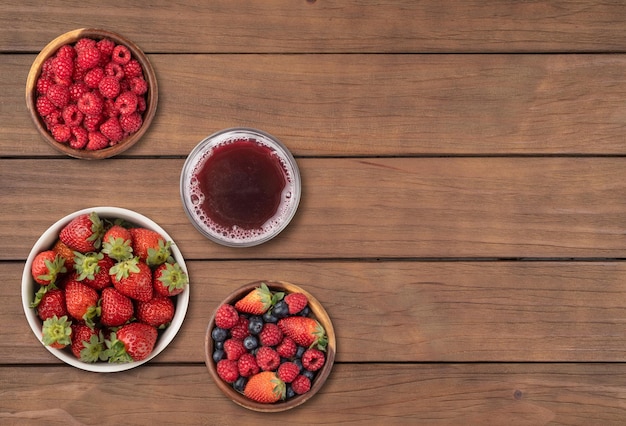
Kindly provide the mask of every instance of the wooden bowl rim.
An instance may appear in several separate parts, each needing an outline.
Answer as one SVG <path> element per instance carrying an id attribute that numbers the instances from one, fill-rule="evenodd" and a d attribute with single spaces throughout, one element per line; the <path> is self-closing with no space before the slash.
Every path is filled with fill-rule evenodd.
<path id="1" fill-rule="evenodd" d="M 55 149 L 71 157 L 90 160 L 104 159 L 117 155 L 135 145 L 144 134 L 150 126 L 156 113 L 158 101 L 158 86 L 156 77 L 153 67 L 144 53 L 134 42 L 119 34 L 108 30 L 95 28 L 80 28 L 60 35 L 47 44 L 40 52 L 35 59 L 28 74 L 25 93 L 27 107 L 35 126 L 44 140 Z M 100 39 L 109 38 L 128 47 L 134 58 L 138 60 L 142 66 L 145 78 L 148 84 L 148 89 L 146 101 L 146 110 L 143 115 L 143 122 L 141 128 L 136 132 L 113 146 L 99 150 L 92 151 L 72 148 L 68 145 L 57 142 L 48 131 L 36 109 L 36 83 L 41 73 L 43 63 L 63 45 L 73 43 L 84 37 L 88 37 Z"/>
<path id="2" fill-rule="evenodd" d="M 230 385 L 219 378 L 212 358 L 213 344 L 211 333 L 214 326 L 216 309 L 212 314 L 205 335 L 205 362 L 214 381 L 223 393 L 238 405 L 251 410 L 261 412 L 276 412 L 285 411 L 296 407 L 306 402 L 320 390 L 326 381 L 333 367 L 336 351 L 336 339 L 333 324 L 328 314 L 321 303 L 310 293 L 299 286 L 286 281 L 266 280 L 259 280 L 247 284 L 230 293 L 221 303 L 230 303 L 241 298 L 248 292 L 264 283 L 273 291 L 300 292 L 306 295 L 313 315 L 324 327 L 328 340 L 325 364 L 313 380 L 311 388 L 307 393 L 295 397 L 287 401 L 270 404 L 259 403 L 249 399 L 237 391 Z"/>

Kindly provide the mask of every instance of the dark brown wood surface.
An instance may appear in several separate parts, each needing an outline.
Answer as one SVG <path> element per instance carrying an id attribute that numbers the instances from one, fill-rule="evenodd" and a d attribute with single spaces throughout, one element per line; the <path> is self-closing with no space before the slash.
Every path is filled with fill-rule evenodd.
<path id="1" fill-rule="evenodd" d="M 0 4 L 0 210 L 0 424 L 251 424 L 285 422 L 301 424 L 621 424 L 626 420 L 626 278 L 626 56 L 626 8 L 620 1 L 377 1 L 277 0 L 254 2 L 234 1 L 60 2 L 11 1 Z M 184 325 L 170 346 L 150 363 L 124 373 L 94 374 L 66 366 L 45 350 L 30 330 L 22 308 L 20 286 L 24 262 L 34 242 L 54 221 L 76 210 L 103 204 L 128 208 L 152 218 L 172 236 L 185 257 L 191 278 L 191 301 Z M 25 105 L 26 76 L 38 51 L 59 34 L 81 27 L 99 27 L 118 32 L 140 45 L 154 66 L 159 84 L 159 105 L 152 127 L 135 146 L 118 157 L 96 162 L 69 159 L 52 150 L 37 134 Z M 213 383 L 204 364 L 203 341 L 210 315 L 224 297 L 240 285 L 261 279 L 290 281 L 306 288 L 323 304 L 333 321 L 337 340 L 336 364 L 325 387 L 305 405 L 284 413 L 255 413 L 231 403 Z M 187 155 L 202 138 L 218 130 L 235 126 L 252 126 L 274 134 L 293 151 L 302 173 L 303 193 L 299 211 L 290 226 L 272 242 L 250 249 L 223 248 L 202 237 L 186 218 L 179 196 L 180 171 Z"/>

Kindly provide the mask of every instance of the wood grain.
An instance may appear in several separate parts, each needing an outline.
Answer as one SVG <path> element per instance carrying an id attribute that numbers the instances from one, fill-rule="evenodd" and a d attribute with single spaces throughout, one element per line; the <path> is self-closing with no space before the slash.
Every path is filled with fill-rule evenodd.
<path id="1" fill-rule="evenodd" d="M 132 209 L 151 218 L 164 227 L 188 259 L 309 258 L 624 258 L 626 246 L 624 238 L 626 198 L 625 162 L 623 158 L 360 158 L 308 159 L 298 160 L 303 182 L 302 200 L 295 218 L 282 233 L 266 244 L 244 249 L 226 248 L 211 242 L 196 231 L 183 211 L 179 193 L 179 182 L 183 159 L 111 159 L 96 164 L 78 160 L 0 160 L 0 203 L 3 207 L 0 226 L 7 230 L 0 251 L 0 259 L 11 260 L 25 259 L 34 243 L 47 228 L 63 216 L 77 210 L 103 204 Z M 99 177 L 97 182 L 84 183 L 94 172 Z"/>
<path id="2" fill-rule="evenodd" d="M 103 28 L 118 32 L 132 39 L 148 52 L 236 53 L 241 52 L 462 52 L 554 52 L 625 51 L 626 30 L 622 24 L 626 18 L 626 12 L 619 1 L 584 0 L 543 2 L 506 0 L 475 0 L 460 2 L 397 0 L 349 0 L 338 3 L 322 0 L 271 0 L 259 2 L 221 0 L 203 4 L 193 0 L 153 1 L 148 5 L 117 0 L 104 3 L 93 0 L 84 0 L 77 6 L 60 7 L 52 3 L 11 0 L 0 5 L 0 51 L 36 51 L 57 35 L 76 28 L 89 27 Z M 23 16 L 28 16 L 28 25 L 23 25 Z"/>
<path id="3" fill-rule="evenodd" d="M 34 423 L 44 421 L 48 424 L 93 424 L 96 420 L 105 424 L 140 424 L 158 422 L 165 418 L 172 419 L 173 424 L 197 424 L 250 425 L 269 422 L 301 425 L 316 424 L 349 424 L 357 420 L 362 424 L 405 424 L 418 421 L 430 424 L 498 424 L 511 423 L 520 425 L 569 424 L 589 424 L 618 425 L 626 415 L 623 389 L 626 385 L 626 370 L 623 364 L 500 364 L 487 366 L 479 364 L 423 364 L 401 365 L 372 364 L 365 368 L 358 364 L 336 365 L 328 381 L 321 391 L 304 405 L 282 413 L 256 413 L 240 407 L 224 397 L 212 382 L 203 365 L 159 366 L 147 365 L 138 370 L 106 375 L 87 373 L 68 367 L 31 367 L 18 369 L 9 376 L 0 375 L 0 386 L 7 397 L 0 399 L 0 421 L 4 424 Z"/>
<path id="4" fill-rule="evenodd" d="M 626 153 L 623 135 L 626 118 L 626 81 L 626 57 L 617 55 L 233 55 L 148 55 L 156 71 L 160 92 L 157 114 L 148 133 L 125 156 L 186 156 L 201 139 L 216 131 L 233 126 L 251 126 L 270 132 L 283 141 L 296 156 L 380 156 L 451 155 L 622 155 Z M 0 105 L 0 156 L 60 156 L 39 137 L 27 111 L 24 98 L 25 80 L 35 55 L 3 55 L 0 67 L 3 101 Z"/>
<path id="5" fill-rule="evenodd" d="M 313 294 L 325 308 L 333 323 L 337 343 L 336 362 L 408 362 L 563 361 L 588 362 L 625 361 L 626 345 L 622 337 L 626 307 L 626 293 L 622 278 L 626 272 L 625 262 L 380 262 L 296 261 L 189 261 L 191 300 L 184 324 L 172 344 L 153 362 L 160 363 L 204 362 L 204 338 L 212 313 L 228 294 L 245 284 L 258 280 L 289 280 Z M 19 289 L 22 264 L 18 262 L 0 263 L 0 270 L 12 291 L 0 297 L 0 319 L 5 326 L 4 339 L 0 340 L 0 364 L 60 363 L 43 348 L 29 328 L 22 309 Z"/>

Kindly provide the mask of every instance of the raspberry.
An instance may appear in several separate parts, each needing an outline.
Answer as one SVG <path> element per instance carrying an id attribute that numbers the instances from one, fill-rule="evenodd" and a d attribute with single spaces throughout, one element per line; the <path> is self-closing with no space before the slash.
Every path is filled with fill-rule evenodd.
<path id="1" fill-rule="evenodd" d="M 49 78 L 47 77 L 41 77 L 37 79 L 36 85 L 36 89 L 38 94 L 45 95 L 50 86 L 55 83 Z"/>
<path id="2" fill-rule="evenodd" d="M 275 346 L 279 344 L 283 339 L 283 333 L 276 324 L 272 323 L 266 323 L 263 327 L 262 331 L 259 334 L 259 340 L 262 346 Z"/>
<path id="3" fill-rule="evenodd" d="M 65 86 L 58 84 L 53 84 L 47 89 L 46 95 L 51 102 L 58 108 L 64 108 L 68 104 L 70 99 L 69 88 Z"/>
<path id="4" fill-rule="evenodd" d="M 224 350 L 226 354 L 227 359 L 233 360 L 235 361 L 239 359 L 244 353 L 248 353 L 243 344 L 242 340 L 233 338 L 224 341 Z"/>
<path id="5" fill-rule="evenodd" d="M 148 88 L 148 85 L 146 81 L 141 77 L 132 77 L 130 80 L 130 90 L 135 94 L 139 96 L 143 95 L 147 92 Z"/>
<path id="6" fill-rule="evenodd" d="M 103 97 L 112 99 L 118 97 L 120 90 L 120 85 L 119 81 L 116 77 L 112 76 L 105 76 L 99 81 L 98 88 Z"/>
<path id="7" fill-rule="evenodd" d="M 137 112 L 141 113 L 140 114 L 146 111 L 147 107 L 145 98 L 140 96 L 140 97 L 137 98 Z"/>
<path id="8" fill-rule="evenodd" d="M 103 38 L 96 43 L 96 47 L 100 50 L 101 56 L 102 59 L 107 62 L 110 61 L 112 53 L 115 47 L 115 42 L 108 38 Z"/>
<path id="9" fill-rule="evenodd" d="M 131 134 L 137 132 L 141 127 L 143 123 L 142 116 L 136 112 L 131 114 L 122 114 L 119 118 L 120 124 L 125 132 Z"/>
<path id="10" fill-rule="evenodd" d="M 138 77 L 142 77 L 143 75 L 143 70 L 141 64 L 135 59 L 131 59 L 127 64 L 123 65 L 124 74 L 128 78 Z"/>
<path id="11" fill-rule="evenodd" d="M 270 347 L 266 346 L 261 346 L 258 350 L 256 354 L 256 360 L 259 367 L 264 371 L 275 371 L 279 367 L 280 363 L 280 357 L 276 351 Z"/>
<path id="12" fill-rule="evenodd" d="M 106 99 L 104 100 L 103 111 L 103 115 L 106 117 L 118 117 L 119 115 L 119 111 L 115 105 L 115 103 L 113 99 Z"/>
<path id="13" fill-rule="evenodd" d="M 66 57 L 72 59 L 76 58 L 76 52 L 74 48 L 70 45 L 63 45 L 57 50 L 56 55 L 58 57 Z"/>
<path id="14" fill-rule="evenodd" d="M 71 136 L 71 132 L 70 127 L 64 124 L 56 124 L 52 126 L 51 131 L 53 138 L 58 142 L 64 143 L 68 142 Z"/>
<path id="15" fill-rule="evenodd" d="M 49 115 L 57 109 L 53 103 L 48 98 L 44 96 L 37 97 L 36 106 L 36 110 L 40 116 L 45 117 Z"/>
<path id="16" fill-rule="evenodd" d="M 81 127 L 72 127 L 71 130 L 72 135 L 69 140 L 69 144 L 72 148 L 77 149 L 82 149 L 87 145 L 88 141 L 88 132 L 85 128 Z"/>
<path id="17" fill-rule="evenodd" d="M 284 362 L 277 368 L 277 375 L 283 382 L 287 383 L 291 383 L 300 373 L 300 369 L 297 365 L 292 362 Z"/>
<path id="18" fill-rule="evenodd" d="M 117 107 L 121 114 L 131 114 L 137 110 L 138 101 L 138 97 L 134 93 L 129 91 L 125 91 L 119 95 L 116 99 L 115 103 Z"/>
<path id="19" fill-rule="evenodd" d="M 119 64 L 123 65 L 128 63 L 131 59 L 131 53 L 129 49 L 125 46 L 121 45 L 117 45 L 114 49 L 112 53 L 112 61 Z"/>
<path id="20" fill-rule="evenodd" d="M 284 299 L 287 304 L 289 308 L 289 314 L 293 315 L 298 313 L 304 309 L 308 305 L 308 300 L 306 296 L 302 293 L 290 293 L 285 296 Z"/>
<path id="21" fill-rule="evenodd" d="M 316 371 L 320 369 L 324 364 L 325 360 L 325 356 L 323 352 L 318 349 L 314 348 L 308 348 L 302 356 L 302 363 L 305 369 L 312 371 Z"/>
<path id="22" fill-rule="evenodd" d="M 237 362 L 239 375 L 243 377 L 249 377 L 255 374 L 259 373 L 260 369 L 257 363 L 255 356 L 250 353 L 246 353 L 241 356 Z"/>
<path id="23" fill-rule="evenodd" d="M 69 85 L 70 85 L 74 82 L 79 81 L 84 81 L 85 76 L 89 70 L 86 70 L 79 67 L 77 63 L 74 63 L 74 69 L 73 73 L 72 80 Z"/>
<path id="24" fill-rule="evenodd" d="M 85 48 L 77 51 L 76 63 L 81 69 L 85 70 L 89 70 L 99 65 L 101 57 L 100 56 L 100 50 L 94 45 L 94 46 L 85 47 Z"/>
<path id="25" fill-rule="evenodd" d="M 229 304 L 221 304 L 218 308 L 215 315 L 215 326 L 225 329 L 230 329 L 239 323 L 239 314 L 233 306 Z"/>
<path id="26" fill-rule="evenodd" d="M 71 79 L 73 75 L 74 70 L 74 66 L 72 58 L 64 56 L 58 57 L 57 55 L 52 61 L 51 66 L 52 72 L 54 76 L 60 79 Z"/>
<path id="27" fill-rule="evenodd" d="M 248 328 L 248 319 L 243 316 L 239 316 L 238 324 L 231 328 L 230 332 L 232 337 L 237 339 L 242 340 L 249 335 Z"/>
<path id="28" fill-rule="evenodd" d="M 309 378 L 303 375 L 299 375 L 292 381 L 291 386 L 294 392 L 299 395 L 303 394 L 309 391 L 311 386 L 311 383 Z"/>
<path id="29" fill-rule="evenodd" d="M 124 133 L 122 129 L 118 119 L 115 117 L 111 117 L 100 125 L 100 131 L 103 135 L 109 139 L 112 145 L 116 144 L 122 140 L 124 136 Z"/>
<path id="30" fill-rule="evenodd" d="M 66 124 L 71 127 L 75 127 L 79 126 L 82 122 L 84 114 L 81 112 L 75 104 L 69 104 L 63 109 L 62 114 L 63 119 Z"/>
<path id="31" fill-rule="evenodd" d="M 125 76 L 125 74 L 124 70 L 121 65 L 114 62 L 109 62 L 104 66 L 105 75 L 115 77 L 116 79 L 121 81 Z"/>
<path id="32" fill-rule="evenodd" d="M 70 85 L 69 89 L 70 97 L 70 101 L 74 102 L 78 102 L 78 101 L 82 96 L 85 93 L 89 92 L 90 90 L 88 86 L 83 82 L 82 81 L 78 81 Z"/>
<path id="33" fill-rule="evenodd" d="M 84 49 L 88 47 L 96 47 L 97 42 L 93 39 L 86 37 L 80 39 L 75 43 L 74 47 L 77 52 Z"/>
<path id="34" fill-rule="evenodd" d="M 89 88 L 94 89 L 98 88 L 100 82 L 105 75 L 104 69 L 100 67 L 97 67 L 90 70 L 85 74 L 84 79 L 85 83 Z"/>
<path id="35" fill-rule="evenodd" d="M 276 350 L 282 358 L 286 358 L 288 359 L 294 357 L 296 353 L 297 349 L 297 345 L 294 340 L 289 337 L 285 336 L 280 344 L 276 348 Z"/>
<path id="36" fill-rule="evenodd" d="M 83 119 L 83 125 L 88 132 L 93 132 L 98 131 L 100 124 L 104 121 L 104 117 L 102 115 L 98 114 L 96 115 L 86 115 Z"/>
<path id="37" fill-rule="evenodd" d="M 88 141 L 85 147 L 88 150 L 97 150 L 105 148 L 109 145 L 109 140 L 101 133 L 97 131 L 88 133 Z"/>
<path id="38" fill-rule="evenodd" d="M 98 115 L 102 112 L 103 106 L 103 101 L 97 93 L 93 92 L 86 93 L 78 100 L 77 105 L 80 111 L 87 115 Z"/>
<path id="39" fill-rule="evenodd" d="M 221 359 L 217 364 L 216 368 L 218 376 L 223 380 L 228 383 L 232 383 L 236 381 L 239 376 L 239 372 L 237 362 L 232 360 L 226 359 Z"/>
<path id="40" fill-rule="evenodd" d="M 58 124 L 62 124 L 61 121 L 62 119 L 60 111 L 57 108 L 46 116 L 44 117 L 44 121 L 46 125 L 49 130 L 55 125 Z"/>

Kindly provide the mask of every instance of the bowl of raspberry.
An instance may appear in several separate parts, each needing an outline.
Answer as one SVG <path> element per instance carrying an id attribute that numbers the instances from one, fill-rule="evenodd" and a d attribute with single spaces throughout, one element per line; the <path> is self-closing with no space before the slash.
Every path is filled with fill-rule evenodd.
<path id="1" fill-rule="evenodd" d="M 288 410 L 303 404 L 311 398 L 323 387 L 333 367 L 336 350 L 336 340 L 333 325 L 325 309 L 313 295 L 297 285 L 283 281 L 255 281 L 239 288 L 226 297 L 215 310 L 210 320 L 205 337 L 205 361 L 212 378 L 223 393 L 235 403 L 251 410 L 262 412 L 276 412 Z"/>
<path id="2" fill-rule="evenodd" d="M 25 264 L 22 277 L 22 303 L 26 318 L 37 340 L 52 354 L 63 362 L 86 371 L 107 373 L 123 371 L 140 366 L 154 358 L 168 346 L 177 334 L 184 320 L 189 302 L 189 280 L 185 262 L 180 251 L 166 231 L 149 218 L 131 210 L 114 207 L 93 207 L 69 213 L 50 226 L 33 245 Z"/>
<path id="3" fill-rule="evenodd" d="M 156 113 L 158 98 L 157 80 L 153 68 L 145 55 L 137 45 L 120 35 L 107 30 L 82 28 L 68 32 L 57 37 L 44 47 L 31 65 L 26 84 L 26 104 L 34 124 L 44 140 L 57 150 L 69 156 L 82 159 L 104 159 L 120 154 L 138 142 L 148 129 Z"/>

